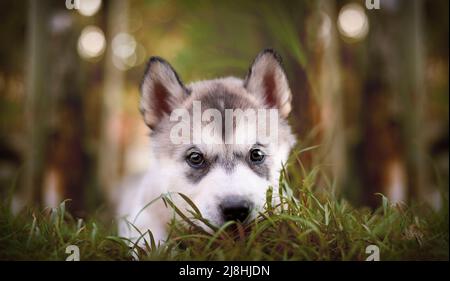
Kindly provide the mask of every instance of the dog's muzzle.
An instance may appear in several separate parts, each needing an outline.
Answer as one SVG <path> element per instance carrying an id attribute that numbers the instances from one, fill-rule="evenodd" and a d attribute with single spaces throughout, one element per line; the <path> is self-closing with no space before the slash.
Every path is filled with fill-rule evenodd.
<path id="1" fill-rule="evenodd" d="M 252 210 L 253 206 L 252 202 L 245 198 L 237 196 L 229 196 L 222 200 L 219 206 L 223 218 L 225 222 L 228 221 L 235 221 L 244 222 L 249 216 Z"/>

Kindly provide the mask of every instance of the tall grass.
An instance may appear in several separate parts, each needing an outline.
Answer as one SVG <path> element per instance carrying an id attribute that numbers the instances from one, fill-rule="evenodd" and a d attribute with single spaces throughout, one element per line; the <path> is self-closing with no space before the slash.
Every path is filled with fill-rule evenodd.
<path id="1" fill-rule="evenodd" d="M 363 260 L 367 258 L 366 248 L 370 245 L 378 245 L 381 260 L 448 260 L 448 223 L 448 199 L 443 200 L 445 204 L 441 210 L 437 211 L 422 205 L 391 204 L 384 195 L 378 194 L 381 206 L 375 211 L 366 208 L 355 209 L 343 199 L 335 197 L 332 193 L 314 192 L 314 186 L 317 170 L 292 177 L 285 169 L 281 174 L 279 190 L 269 189 L 265 208 L 255 220 L 246 226 L 230 222 L 219 228 L 210 225 L 213 230 L 211 234 L 198 227 L 195 222 L 199 220 L 206 222 L 188 197 L 182 196 L 192 208 L 188 216 L 176 207 L 168 196 L 162 196 L 167 208 L 171 208 L 180 215 L 180 220 L 171 222 L 168 242 L 160 247 L 156 246 L 150 231 L 141 234 L 145 242 L 144 250 L 124 238 L 117 236 L 115 223 L 93 218 L 86 221 L 74 218 L 66 211 L 66 200 L 57 208 L 40 211 L 28 209 L 17 215 L 12 215 L 5 201 L 0 207 L 0 260 L 64 260 L 68 255 L 65 251 L 67 246 L 74 245 L 80 247 L 81 260 L 131 260 L 137 257 L 141 260 Z M 280 203 L 272 206 L 273 196 L 280 196 Z"/>

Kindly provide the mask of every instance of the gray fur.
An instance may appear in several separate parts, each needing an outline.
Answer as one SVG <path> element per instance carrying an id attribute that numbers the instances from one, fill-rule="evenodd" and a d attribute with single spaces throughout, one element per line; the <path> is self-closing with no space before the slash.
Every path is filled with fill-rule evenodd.
<path id="1" fill-rule="evenodd" d="M 278 54 L 268 49 L 259 54 L 251 66 L 249 72 L 244 80 L 232 77 L 196 82 L 184 85 L 170 64 L 159 58 L 152 58 L 149 63 L 141 87 L 142 96 L 140 106 L 145 122 L 150 128 L 151 157 L 150 168 L 143 178 L 141 184 L 133 189 L 127 189 L 121 200 L 119 211 L 120 216 L 141 216 L 135 222 L 136 227 L 144 232 L 150 229 L 155 236 L 155 240 L 162 241 L 167 237 L 166 225 L 172 214 L 159 201 L 141 213 L 142 208 L 162 194 L 170 192 L 182 193 L 188 196 L 211 223 L 218 226 L 225 222 L 220 204 L 234 200 L 237 205 L 243 197 L 253 206 L 249 216 L 252 220 L 264 205 L 266 199 L 265 194 L 269 186 L 276 188 L 278 184 L 278 175 L 295 141 L 294 137 L 286 119 L 291 109 L 291 94 Z M 279 116 L 278 121 L 278 142 L 260 143 L 228 143 L 225 134 L 225 113 L 227 109 L 255 110 L 277 108 Z M 175 144 L 171 139 L 171 130 L 177 123 L 170 121 L 170 112 L 176 109 L 185 109 L 190 116 L 192 125 L 194 102 L 200 101 L 202 110 L 215 109 L 222 115 L 222 139 L 214 139 L 217 143 L 193 143 L 193 127 L 190 127 L 191 144 Z M 193 150 L 202 153 L 205 163 L 199 167 L 187 162 L 188 155 Z M 256 147 L 264 152 L 265 160 L 257 163 L 250 161 L 250 151 Z M 125 223 L 120 226 L 121 235 L 136 239 L 139 235 L 138 231 L 129 228 Z M 233 122 L 233 133 L 240 133 L 239 138 L 247 138 L 246 133 L 247 128 Z M 202 128 L 209 123 L 202 121 Z M 183 200 L 175 202 L 184 205 Z M 190 209 L 186 205 L 184 210 Z"/>

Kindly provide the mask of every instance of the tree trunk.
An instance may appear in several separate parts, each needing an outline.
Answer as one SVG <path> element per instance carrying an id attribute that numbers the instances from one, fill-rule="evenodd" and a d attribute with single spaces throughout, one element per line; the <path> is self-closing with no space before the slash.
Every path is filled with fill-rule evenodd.
<path id="1" fill-rule="evenodd" d="M 42 183 L 42 176 L 45 160 L 46 140 L 48 129 L 48 113 L 47 109 L 48 95 L 47 96 L 49 83 L 46 78 L 49 68 L 48 59 L 48 49 L 46 45 L 49 39 L 48 22 L 50 6 L 48 0 L 38 1 L 29 0 L 28 23 L 28 49 L 27 54 L 28 60 L 26 72 L 27 78 L 25 108 L 25 115 L 28 144 L 26 151 L 24 173 L 24 187 L 18 198 L 17 205 L 12 207 L 17 211 L 25 205 L 40 202 L 40 190 Z"/>
<path id="2" fill-rule="evenodd" d="M 105 77 L 102 104 L 101 132 L 99 154 L 99 161 L 98 174 L 100 187 L 105 193 L 110 195 L 114 184 L 116 184 L 119 179 L 122 161 L 121 160 L 122 155 L 120 141 L 120 135 L 122 128 L 121 116 L 122 98 L 124 87 L 124 73 L 113 64 L 113 50 L 109 47 L 106 52 L 105 69 Z M 108 3 L 107 12 L 107 42 L 111 42 L 116 35 L 121 32 L 126 32 L 127 28 L 127 19 L 128 1 L 115 0 Z"/>
<path id="3" fill-rule="evenodd" d="M 407 200 L 412 197 L 421 198 L 420 190 L 425 187 L 424 150 L 423 141 L 421 136 L 422 112 L 424 90 L 423 75 L 423 48 L 420 13 L 422 1 L 400 1 L 397 6 L 385 11 L 381 10 L 370 14 L 373 23 L 369 34 L 368 73 L 363 90 L 363 99 L 361 105 L 363 132 L 360 154 L 358 160 L 361 165 L 364 187 L 364 194 L 365 203 L 374 207 L 379 204 L 379 199 L 372 194 L 379 192 L 384 194 L 394 203 Z"/>
<path id="4" fill-rule="evenodd" d="M 86 116 L 83 109 L 83 82 L 81 78 L 81 62 L 76 50 L 79 28 L 71 21 L 71 27 L 63 30 L 52 29 L 51 39 L 47 46 L 51 51 L 51 57 L 60 58 L 52 63 L 48 76 L 51 81 L 48 94 L 49 98 L 48 109 L 51 114 L 50 121 L 46 167 L 42 192 L 42 199 L 45 206 L 56 207 L 62 200 L 71 199 L 68 208 L 75 216 L 82 216 L 84 209 L 84 191 L 86 175 L 85 154 L 82 143 L 85 138 L 84 123 Z M 69 12 L 63 10 L 59 7 L 55 7 L 52 16 L 65 17 L 69 22 L 72 18 Z"/>
<path id="5" fill-rule="evenodd" d="M 315 17 L 317 25 L 316 38 L 316 42 L 314 48 L 314 53 L 309 72 L 312 85 L 312 95 L 315 101 L 317 108 L 315 124 L 318 130 L 317 138 L 320 145 L 319 149 L 315 153 L 315 163 L 320 165 L 325 177 L 331 182 L 324 182 L 323 187 L 330 188 L 332 192 L 336 192 L 335 188 L 340 188 L 346 175 L 347 170 L 345 130 L 343 114 L 343 103 L 344 101 L 341 89 L 341 83 L 339 55 L 339 44 L 337 30 L 332 23 L 336 17 L 336 7 L 335 2 L 326 0 L 317 2 Z"/>

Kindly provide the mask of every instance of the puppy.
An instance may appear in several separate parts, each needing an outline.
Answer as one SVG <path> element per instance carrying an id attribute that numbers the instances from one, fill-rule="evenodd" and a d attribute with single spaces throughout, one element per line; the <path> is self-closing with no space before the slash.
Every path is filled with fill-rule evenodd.
<path id="1" fill-rule="evenodd" d="M 177 194 L 181 193 L 190 198 L 200 211 L 202 216 L 215 226 L 219 226 L 228 221 L 239 221 L 243 223 L 250 221 L 264 208 L 268 187 L 277 188 L 280 170 L 287 159 L 290 151 L 295 143 L 295 139 L 287 122 L 287 117 L 291 110 L 291 92 L 278 54 L 269 48 L 259 53 L 251 65 L 245 79 L 230 77 L 195 82 L 185 85 L 170 64 L 160 57 L 150 57 L 141 86 L 140 108 L 145 122 L 150 129 L 151 155 L 150 166 L 145 174 L 133 180 L 126 186 L 122 186 L 118 211 L 120 217 L 119 234 L 136 242 L 143 232 L 151 231 L 157 244 L 164 243 L 168 237 L 167 224 L 174 216 L 174 211 L 160 199 L 161 195 L 168 195 L 176 206 L 188 215 L 191 206 Z M 196 223 L 207 231 L 212 230 L 201 222 Z"/>

